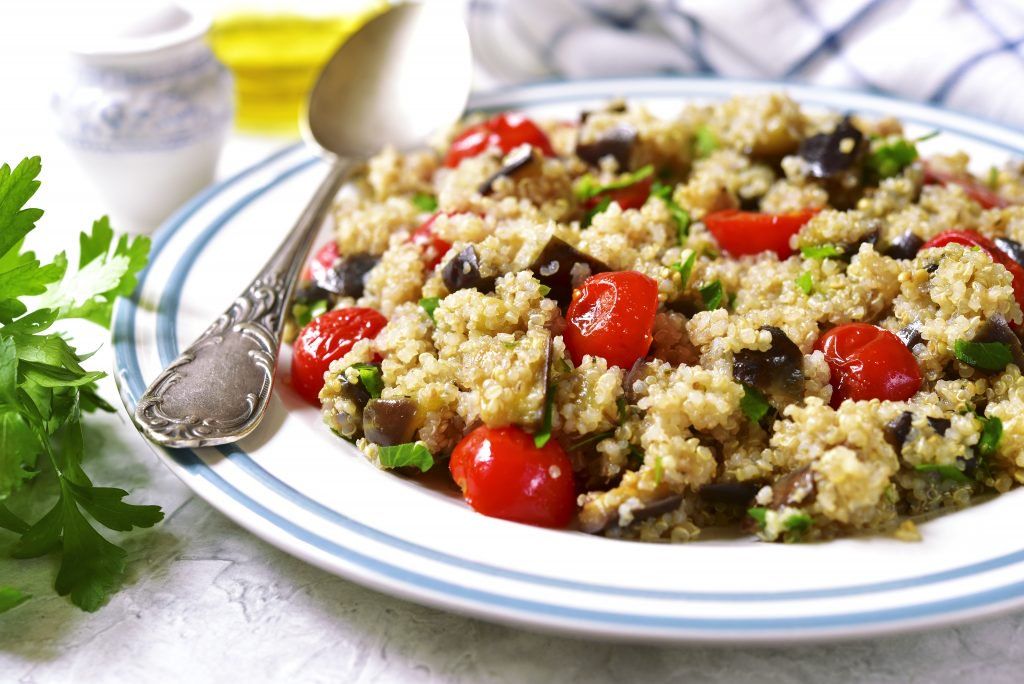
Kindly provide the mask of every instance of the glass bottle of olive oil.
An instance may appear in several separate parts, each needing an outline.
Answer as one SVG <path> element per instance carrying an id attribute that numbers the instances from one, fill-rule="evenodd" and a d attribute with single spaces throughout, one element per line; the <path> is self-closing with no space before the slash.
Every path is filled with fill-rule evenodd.
<path id="1" fill-rule="evenodd" d="M 215 20 L 210 35 L 211 46 L 215 54 L 234 75 L 236 95 L 236 125 L 244 131 L 293 135 L 297 132 L 300 109 L 321 67 L 343 41 L 369 19 L 388 6 L 387 0 L 366 0 L 362 2 L 342 2 L 348 12 L 333 14 L 301 14 L 285 9 L 278 11 L 259 4 L 250 9 L 236 6 Z M 283 7 L 288 8 L 292 3 L 283 3 Z"/>

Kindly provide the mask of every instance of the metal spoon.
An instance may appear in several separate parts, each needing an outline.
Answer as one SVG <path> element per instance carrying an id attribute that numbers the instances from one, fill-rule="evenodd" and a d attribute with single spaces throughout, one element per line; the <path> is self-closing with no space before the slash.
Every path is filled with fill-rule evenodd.
<path id="1" fill-rule="evenodd" d="M 418 146 L 433 131 L 458 119 L 468 98 L 471 73 L 470 42 L 460 18 L 452 15 L 452 3 L 399 4 L 366 24 L 340 47 L 324 68 L 312 91 L 301 123 L 305 140 L 324 155 L 332 166 L 290 233 L 246 290 L 203 334 L 157 377 L 137 403 L 134 419 L 144 434 L 154 442 L 173 448 L 193 448 L 234 442 L 251 432 L 260 423 L 270 398 L 286 311 L 299 272 L 331 201 L 356 160 L 367 157 L 388 143 L 402 150 Z"/>

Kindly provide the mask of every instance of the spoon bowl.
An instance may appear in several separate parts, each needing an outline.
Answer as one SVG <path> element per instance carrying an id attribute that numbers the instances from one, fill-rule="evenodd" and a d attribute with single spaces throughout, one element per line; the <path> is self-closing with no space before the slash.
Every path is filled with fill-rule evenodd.
<path id="1" fill-rule="evenodd" d="M 430 133 L 457 120 L 468 98 L 472 67 L 468 36 L 451 3 L 400 4 L 375 17 L 348 39 L 328 62 L 312 90 L 301 124 L 306 141 L 326 156 L 331 166 L 293 228 L 253 281 L 218 319 L 152 382 L 137 404 L 133 419 L 147 438 L 169 448 L 193 448 L 231 443 L 254 431 L 265 413 L 272 390 L 284 322 L 298 274 L 333 198 L 354 164 L 388 144 L 404 150 L 421 144 Z"/>

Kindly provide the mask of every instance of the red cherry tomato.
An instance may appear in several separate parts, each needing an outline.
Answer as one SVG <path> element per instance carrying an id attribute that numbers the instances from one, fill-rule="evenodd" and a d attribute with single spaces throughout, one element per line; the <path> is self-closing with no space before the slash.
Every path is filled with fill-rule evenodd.
<path id="1" fill-rule="evenodd" d="M 573 294 L 567 312 L 567 326 L 564 333 L 565 344 L 575 364 L 579 365 L 586 354 L 603 358 L 611 365 L 629 369 L 638 359 L 646 355 L 652 341 L 652 330 L 658 303 L 658 288 L 655 280 L 634 270 L 597 274 L 587 279 Z"/>
<path id="2" fill-rule="evenodd" d="M 450 473 L 472 508 L 483 515 L 544 527 L 565 527 L 571 520 L 576 508 L 576 495 L 570 460 L 557 441 L 551 440 L 542 449 L 535 446 L 533 436 L 515 426 L 496 428 L 481 426 L 464 437 L 453 451 L 449 464 Z"/>
<path id="3" fill-rule="evenodd" d="M 440 212 L 434 214 L 413 232 L 408 241 L 422 248 L 428 269 L 434 269 L 447 251 L 453 247 L 450 243 L 436 236 L 432 230 L 432 226 L 440 214 Z"/>
<path id="4" fill-rule="evenodd" d="M 903 342 L 892 332 L 866 323 L 851 323 L 835 327 L 820 337 L 815 345 L 815 349 L 823 352 L 830 368 L 833 391 L 831 404 L 835 409 L 845 400 L 905 400 L 913 396 L 921 386 L 922 376 L 915 357 Z"/>
<path id="5" fill-rule="evenodd" d="M 1010 207 L 1013 203 L 1001 196 L 993 190 L 970 175 L 958 175 L 936 168 L 925 161 L 924 166 L 924 180 L 925 184 L 957 185 L 961 187 L 967 195 L 985 209 Z"/>
<path id="6" fill-rule="evenodd" d="M 301 274 L 300 279 L 305 281 L 314 280 L 318 282 L 322 281 L 325 274 L 333 265 L 340 255 L 338 249 L 337 244 L 332 240 L 319 249 L 310 260 L 306 267 Z"/>
<path id="7" fill-rule="evenodd" d="M 807 210 L 782 214 L 768 214 L 730 209 L 711 213 L 704 218 L 705 225 L 715 238 L 721 248 L 733 257 L 756 254 L 766 251 L 773 251 L 781 260 L 793 255 L 793 250 L 790 246 L 790 238 L 795 234 L 816 214 L 818 210 Z"/>
<path id="8" fill-rule="evenodd" d="M 493 147 L 498 147 L 506 154 L 521 145 L 528 144 L 536 148 L 546 156 L 556 156 L 546 135 L 532 120 L 522 114 L 516 113 L 501 113 L 488 120 L 465 129 L 452 143 L 445 157 L 445 167 L 454 168 L 464 159 L 476 156 Z"/>
<path id="9" fill-rule="evenodd" d="M 303 398 L 314 404 L 319 404 L 318 395 L 324 384 L 324 376 L 331 362 L 347 353 L 358 340 L 374 338 L 387 323 L 387 319 L 373 308 L 351 307 L 327 312 L 311 321 L 299 334 L 293 346 L 291 377 L 293 387 Z"/>
<path id="10" fill-rule="evenodd" d="M 595 208 L 606 198 L 619 204 L 620 208 L 624 210 L 631 209 L 640 209 L 648 199 L 653 183 L 653 178 L 649 176 L 626 187 L 601 193 L 588 199 L 584 204 L 584 208 L 589 210 Z"/>
<path id="11" fill-rule="evenodd" d="M 983 249 L 991 257 L 994 262 L 1003 266 L 1011 275 L 1015 299 L 1020 307 L 1024 310 L 1024 267 L 1003 251 L 992 241 L 986 237 L 974 231 L 966 230 L 952 230 L 941 233 L 923 245 L 921 249 L 940 247 L 954 243 Z"/>

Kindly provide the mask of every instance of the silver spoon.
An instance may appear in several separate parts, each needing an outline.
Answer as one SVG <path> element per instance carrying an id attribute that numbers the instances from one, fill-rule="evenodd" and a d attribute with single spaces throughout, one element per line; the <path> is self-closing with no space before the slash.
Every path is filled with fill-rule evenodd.
<path id="1" fill-rule="evenodd" d="M 324 68 L 312 90 L 302 121 L 303 138 L 329 161 L 332 166 L 290 233 L 245 291 L 204 333 L 158 376 L 137 403 L 134 419 L 144 434 L 154 442 L 173 448 L 193 448 L 234 442 L 251 432 L 260 423 L 270 398 L 286 311 L 300 269 L 332 200 L 355 162 L 390 144 L 402 150 L 417 147 L 433 131 L 458 119 L 468 98 L 471 74 L 471 58 L 468 35 L 450 3 L 399 4 L 366 24 L 340 47 Z"/>

